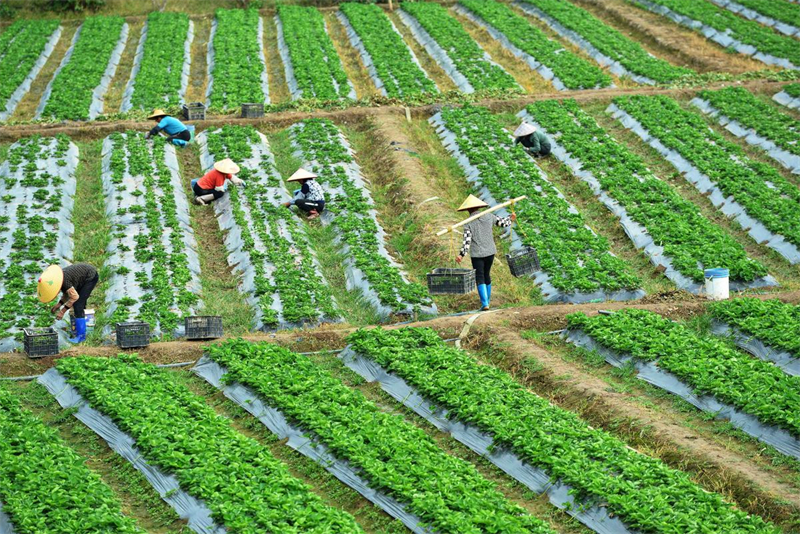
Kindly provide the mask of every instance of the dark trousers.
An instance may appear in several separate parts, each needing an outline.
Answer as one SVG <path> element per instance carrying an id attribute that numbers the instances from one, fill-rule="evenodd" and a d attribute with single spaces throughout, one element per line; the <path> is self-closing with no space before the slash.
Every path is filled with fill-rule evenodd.
<path id="1" fill-rule="evenodd" d="M 167 141 L 171 143 L 174 139 L 182 140 L 188 142 L 191 140 L 191 135 L 190 130 L 186 129 L 176 134 L 168 136 Z"/>
<path id="2" fill-rule="evenodd" d="M 73 304 L 73 313 L 75 318 L 85 318 L 85 309 L 88 299 L 99 280 L 99 277 L 96 273 L 95 276 L 90 280 L 86 282 L 76 289 L 80 298 Z"/>
<path id="3" fill-rule="evenodd" d="M 476 282 L 478 285 L 483 284 L 491 284 L 491 280 L 490 273 L 494 258 L 494 254 L 489 256 L 480 258 L 471 258 L 472 265 L 476 272 Z"/>
<path id="4" fill-rule="evenodd" d="M 298 199 L 293 202 L 300 210 L 307 212 L 314 210 L 321 214 L 324 210 L 325 203 L 321 201 L 311 201 L 303 199 Z"/>
<path id="5" fill-rule="evenodd" d="M 200 187 L 197 182 L 193 180 L 192 183 L 192 189 L 196 197 L 202 196 L 210 194 L 214 195 L 214 200 L 218 200 L 220 198 L 224 195 L 224 191 L 219 191 L 215 189 L 208 190 Z"/>

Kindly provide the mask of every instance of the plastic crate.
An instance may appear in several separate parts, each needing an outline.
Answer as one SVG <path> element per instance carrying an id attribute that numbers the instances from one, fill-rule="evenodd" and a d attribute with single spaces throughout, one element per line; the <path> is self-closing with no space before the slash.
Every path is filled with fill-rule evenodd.
<path id="1" fill-rule="evenodd" d="M 190 316 L 185 318 L 185 326 L 186 338 L 189 340 L 196 340 L 213 339 L 222 337 L 223 333 L 222 316 Z"/>
<path id="2" fill-rule="evenodd" d="M 511 272 L 512 276 L 516 277 L 520 277 L 532 274 L 540 270 L 540 266 L 537 252 L 533 247 L 525 246 L 521 248 L 513 251 L 505 256 Z"/>
<path id="3" fill-rule="evenodd" d="M 24 352 L 31 358 L 37 358 L 59 354 L 58 337 L 57 332 L 50 326 L 45 328 L 29 328 L 23 329 L 24 337 Z"/>
<path id="4" fill-rule="evenodd" d="M 116 340 L 119 348 L 139 348 L 148 346 L 150 342 L 150 326 L 147 322 L 133 321 L 131 322 L 116 323 Z"/>
<path id="5" fill-rule="evenodd" d="M 192 103 L 184 104 L 183 103 L 182 108 L 183 117 L 188 120 L 204 120 L 205 116 L 206 108 L 204 104 L 200 102 L 196 102 Z"/>
<path id="6" fill-rule="evenodd" d="M 241 106 L 241 118 L 259 118 L 264 116 L 264 103 L 243 103 Z"/>
<path id="7" fill-rule="evenodd" d="M 468 294 L 476 289 L 475 269 L 447 268 L 438 268 L 427 274 L 427 283 L 430 294 Z"/>

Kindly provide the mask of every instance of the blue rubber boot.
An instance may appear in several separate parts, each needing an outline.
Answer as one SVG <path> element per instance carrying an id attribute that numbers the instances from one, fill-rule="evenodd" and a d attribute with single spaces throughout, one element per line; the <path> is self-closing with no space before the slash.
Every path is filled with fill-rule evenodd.
<path id="1" fill-rule="evenodd" d="M 70 338 L 68 342 L 75 344 L 85 341 L 86 337 L 86 318 L 75 318 L 75 324 L 76 338 Z"/>
<path id="2" fill-rule="evenodd" d="M 173 139 L 172 142 L 174 145 L 182 148 L 187 146 L 187 141 L 180 139 Z"/>
<path id="3" fill-rule="evenodd" d="M 488 297 L 487 293 L 488 293 L 486 284 L 478 284 L 477 288 L 480 297 L 481 305 L 481 309 L 488 309 Z"/>
<path id="4" fill-rule="evenodd" d="M 489 306 L 491 301 L 492 284 L 490 283 L 486 285 L 487 291 L 487 306 Z"/>

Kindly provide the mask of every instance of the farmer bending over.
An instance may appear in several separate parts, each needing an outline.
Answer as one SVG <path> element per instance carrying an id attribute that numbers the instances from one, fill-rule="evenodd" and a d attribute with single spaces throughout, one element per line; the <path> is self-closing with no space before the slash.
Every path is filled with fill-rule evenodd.
<path id="1" fill-rule="evenodd" d="M 239 172 L 239 167 L 231 160 L 227 158 L 213 164 L 213 168 L 202 177 L 191 181 L 192 188 L 195 195 L 195 202 L 201 205 L 205 205 L 222 197 L 225 191 L 225 183 L 228 179 L 235 185 L 243 185 L 244 181 L 233 175 Z"/>
<path id="2" fill-rule="evenodd" d="M 163 110 L 157 109 L 147 118 L 156 122 L 156 126 L 149 131 L 145 136 L 147 140 L 163 131 L 167 134 L 167 141 L 179 147 L 185 147 L 191 139 L 191 133 L 187 127 L 179 120 L 166 114 Z"/>
<path id="3" fill-rule="evenodd" d="M 459 264 L 469 251 L 472 265 L 476 272 L 476 281 L 481 304 L 481 310 L 488 310 L 490 305 L 491 291 L 491 280 L 490 273 L 496 251 L 496 247 L 492 230 L 493 226 L 508 227 L 516 220 L 516 215 L 512 213 L 510 217 L 500 218 L 491 213 L 467 223 L 464 227 L 462 247 L 456 260 Z M 470 194 L 457 211 L 467 211 L 471 216 L 489 204 Z"/>
<path id="4" fill-rule="evenodd" d="M 538 131 L 536 127 L 524 122 L 514 131 L 515 143 L 520 143 L 529 154 L 534 157 L 543 157 L 549 155 L 551 151 L 551 145 L 546 135 Z"/>
<path id="5" fill-rule="evenodd" d="M 52 301 L 59 292 L 63 293 L 62 298 L 51 308 L 51 312 L 56 314 L 56 320 L 61 320 L 68 309 L 73 309 L 75 320 L 76 337 L 68 340 L 72 343 L 79 343 L 86 340 L 86 328 L 85 307 L 89 297 L 99 280 L 98 271 L 92 266 L 85 263 L 77 263 L 63 268 L 56 265 L 51 265 L 43 272 L 38 281 L 37 292 L 39 300 L 44 303 Z"/>
<path id="6" fill-rule="evenodd" d="M 300 168 L 286 182 L 293 182 L 297 181 L 301 182 L 301 189 L 295 191 L 295 200 L 283 203 L 283 206 L 288 207 L 295 205 L 301 210 L 307 213 L 309 219 L 313 219 L 317 217 L 324 211 L 325 205 L 324 193 L 321 186 L 315 179 L 318 175 Z"/>

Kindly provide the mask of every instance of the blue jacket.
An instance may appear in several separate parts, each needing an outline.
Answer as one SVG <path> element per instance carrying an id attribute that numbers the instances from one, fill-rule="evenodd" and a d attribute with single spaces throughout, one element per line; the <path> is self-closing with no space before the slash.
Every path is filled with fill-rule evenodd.
<path id="1" fill-rule="evenodd" d="M 157 128 L 159 130 L 163 130 L 169 135 L 175 135 L 187 129 L 185 125 L 179 120 L 170 116 L 166 116 L 158 123 Z"/>

